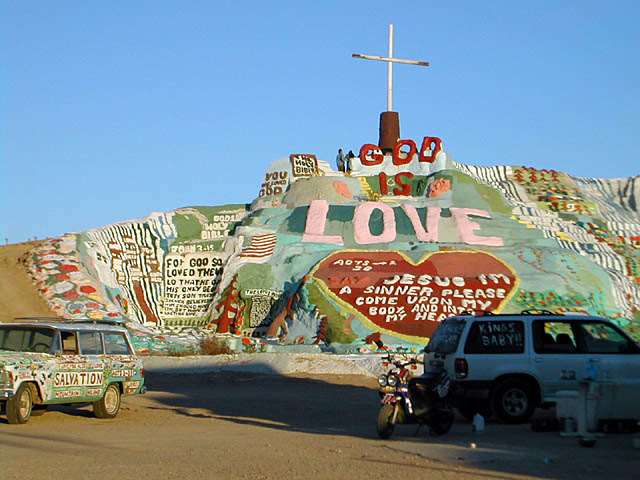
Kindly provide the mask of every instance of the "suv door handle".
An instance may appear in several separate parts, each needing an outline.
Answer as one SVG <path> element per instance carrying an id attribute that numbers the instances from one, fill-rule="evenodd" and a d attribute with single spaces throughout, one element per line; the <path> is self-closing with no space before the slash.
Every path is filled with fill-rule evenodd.
<path id="1" fill-rule="evenodd" d="M 542 363 L 543 361 L 544 360 L 540 357 L 535 357 L 534 360 L 535 363 Z"/>

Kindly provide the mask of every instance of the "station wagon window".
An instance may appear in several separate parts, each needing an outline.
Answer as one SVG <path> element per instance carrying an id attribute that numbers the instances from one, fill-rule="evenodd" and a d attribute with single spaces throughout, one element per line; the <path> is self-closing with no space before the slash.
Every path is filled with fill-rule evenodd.
<path id="1" fill-rule="evenodd" d="M 524 326 L 522 321 L 508 320 L 492 320 L 490 321 L 476 321 L 471 326 L 465 347 L 465 353 L 470 354 L 515 354 L 524 352 Z"/>
<path id="2" fill-rule="evenodd" d="M 636 353 L 636 349 L 632 343 L 620 332 L 616 330 L 613 326 L 600 322 L 580 322 L 579 327 L 583 346 L 586 353 L 607 354 Z"/>
<path id="3" fill-rule="evenodd" d="M 105 346 L 105 352 L 108 354 L 123 355 L 127 355 L 131 354 L 129 346 L 124 334 L 116 332 L 103 333 Z"/>
<path id="4" fill-rule="evenodd" d="M 21 352 L 44 353 L 50 353 L 57 345 L 55 331 L 47 328 L 22 327 L 8 326 L 6 327 L 0 327 L 0 350 L 4 350 Z"/>
<path id="5" fill-rule="evenodd" d="M 85 355 L 100 355 L 104 353 L 104 351 L 101 337 L 99 332 L 79 332 L 79 337 L 81 353 Z"/>
<path id="6" fill-rule="evenodd" d="M 578 344 L 576 340 L 577 334 L 575 330 L 574 322 L 560 321 L 535 321 L 533 326 L 534 332 L 534 349 L 536 353 L 543 354 L 573 354 L 578 353 Z"/>
<path id="7" fill-rule="evenodd" d="M 75 332 L 67 331 L 60 331 L 62 343 L 62 351 L 63 355 L 78 355 L 78 347 L 77 340 Z"/>

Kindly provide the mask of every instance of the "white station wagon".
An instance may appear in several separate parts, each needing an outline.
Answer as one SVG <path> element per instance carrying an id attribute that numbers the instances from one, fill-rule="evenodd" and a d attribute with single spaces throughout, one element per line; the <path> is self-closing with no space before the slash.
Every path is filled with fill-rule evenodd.
<path id="1" fill-rule="evenodd" d="M 601 317 L 577 315 L 563 315 L 545 311 L 524 311 L 519 314 L 450 317 L 441 323 L 425 349 L 425 371 L 444 368 L 456 379 L 458 410 L 468 419 L 478 412 L 486 416 L 494 414 L 504 422 L 517 423 L 528 421 L 537 406 L 547 406 L 556 402 L 560 390 L 578 390 L 580 381 L 589 378 L 624 386 L 623 391 L 640 399 L 640 346 L 615 324 Z"/>
<path id="2" fill-rule="evenodd" d="M 95 415 L 100 418 L 114 418 L 120 410 L 121 396 L 145 393 L 143 361 L 135 355 L 126 328 L 92 321 L 86 322 L 65 322 L 45 320 L 0 324 L 0 411 L 5 413 L 9 423 L 25 424 L 33 414 L 41 413 L 51 404 L 92 403 Z"/>

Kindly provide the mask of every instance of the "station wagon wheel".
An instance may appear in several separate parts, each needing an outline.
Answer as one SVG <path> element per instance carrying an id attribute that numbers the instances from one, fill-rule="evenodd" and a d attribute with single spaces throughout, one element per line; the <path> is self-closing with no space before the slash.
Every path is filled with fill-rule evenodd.
<path id="1" fill-rule="evenodd" d="M 536 404 L 533 386 L 525 380 L 519 379 L 507 379 L 498 384 L 494 390 L 492 397 L 493 410 L 500 419 L 506 423 L 523 423 L 529 420 L 536 408 Z"/>
<path id="2" fill-rule="evenodd" d="M 7 401 L 6 410 L 7 419 L 10 424 L 22 424 L 27 423 L 31 415 L 33 404 L 32 390 L 28 384 L 22 383 L 18 389 L 14 397 L 13 397 Z"/>
<path id="3" fill-rule="evenodd" d="M 120 409 L 121 401 L 121 396 L 119 386 L 116 384 L 110 384 L 107 388 L 102 398 L 96 402 L 93 403 L 93 409 L 96 417 L 110 419 L 116 417 Z"/>

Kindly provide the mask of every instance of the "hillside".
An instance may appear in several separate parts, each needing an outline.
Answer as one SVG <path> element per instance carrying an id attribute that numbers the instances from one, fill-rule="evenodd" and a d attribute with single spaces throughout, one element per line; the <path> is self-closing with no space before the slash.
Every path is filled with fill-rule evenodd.
<path id="1" fill-rule="evenodd" d="M 34 288 L 24 262 L 24 256 L 37 244 L 33 243 L 22 243 L 0 247 L 0 293 L 0 321 L 9 321 L 21 316 L 55 316 L 44 299 Z"/>
<path id="2" fill-rule="evenodd" d="M 184 208 L 45 241 L 31 249 L 28 265 L 34 281 L 53 311 L 64 317 L 125 320 L 137 332 L 147 332 L 167 343 L 176 339 L 197 338 L 202 329 L 236 335 L 249 350 L 271 345 L 316 345 L 357 352 L 378 336 L 391 345 L 423 346 L 440 320 L 450 315 L 468 311 L 516 312 L 531 308 L 590 313 L 610 317 L 638 338 L 640 334 L 640 218 L 639 214 L 640 182 L 637 177 L 610 180 L 574 177 L 565 173 L 513 166 L 477 167 L 449 160 L 439 139 L 426 136 L 419 151 L 413 141 L 403 141 L 393 154 L 384 155 L 373 146 L 364 146 L 349 175 L 335 171 L 312 155 L 296 154 L 271 164 L 252 204 Z"/>

